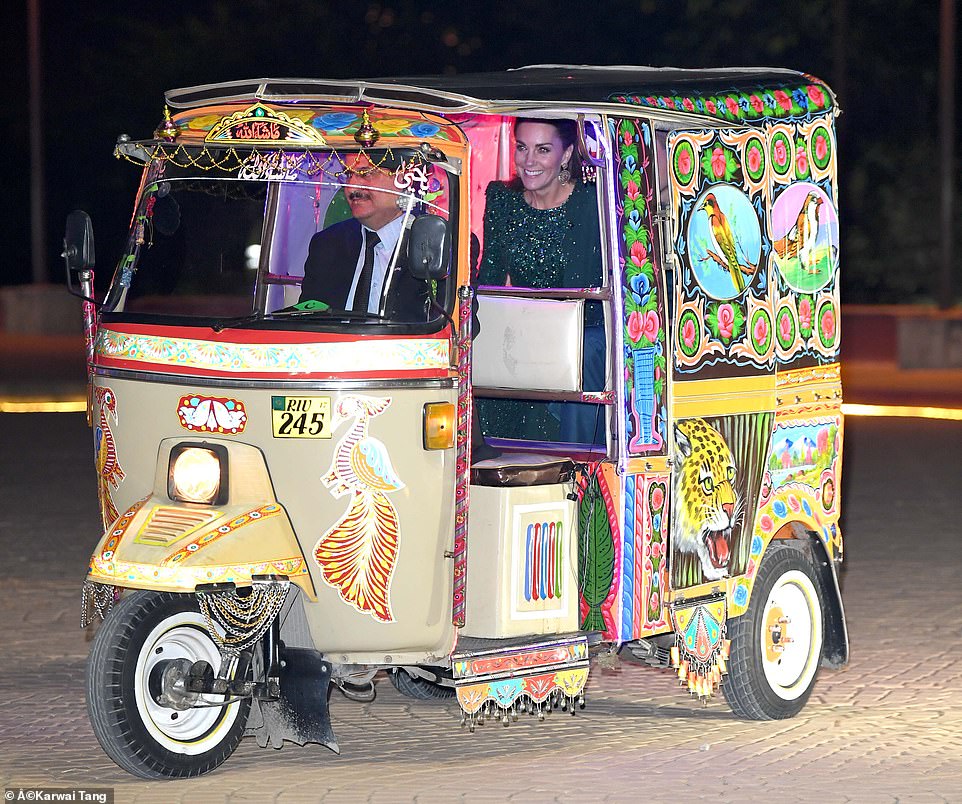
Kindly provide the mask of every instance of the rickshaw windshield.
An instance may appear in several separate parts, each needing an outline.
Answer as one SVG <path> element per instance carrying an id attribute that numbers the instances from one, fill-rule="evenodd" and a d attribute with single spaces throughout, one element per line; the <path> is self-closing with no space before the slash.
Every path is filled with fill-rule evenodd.
<path id="1" fill-rule="evenodd" d="M 138 205 L 126 255 L 119 266 L 104 310 L 110 317 L 124 320 L 195 319 L 227 326 L 319 326 L 440 325 L 453 303 L 452 281 L 416 279 L 408 270 L 407 232 L 418 216 L 433 215 L 448 221 L 457 203 L 457 185 L 440 166 L 425 163 L 416 152 L 371 153 L 364 170 L 352 170 L 357 155 L 332 152 L 203 152 L 184 158 L 182 150 L 152 161 Z M 359 286 L 366 256 L 361 242 L 371 242 L 370 231 L 381 233 L 370 307 L 361 304 Z M 454 254 L 454 226 L 450 226 L 445 248 Z M 318 303 L 299 310 L 289 309 L 309 299 Z M 224 160 L 233 160 L 232 169 L 225 169 Z"/>

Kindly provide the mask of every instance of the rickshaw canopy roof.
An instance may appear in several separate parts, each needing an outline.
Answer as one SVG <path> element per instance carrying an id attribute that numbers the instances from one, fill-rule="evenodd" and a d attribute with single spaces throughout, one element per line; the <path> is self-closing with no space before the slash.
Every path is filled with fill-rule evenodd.
<path id="1" fill-rule="evenodd" d="M 517 113 L 571 109 L 590 111 L 628 106 L 643 107 L 658 117 L 700 117 L 722 122 L 750 124 L 773 120 L 798 120 L 837 112 L 836 98 L 828 86 L 812 76 L 788 69 L 762 68 L 683 69 L 667 67 L 538 65 L 498 72 L 435 76 L 352 79 L 266 78 L 211 84 L 167 91 L 166 100 L 170 107 L 184 109 L 214 104 L 251 102 L 320 104 L 331 103 L 370 103 L 442 113 Z"/>

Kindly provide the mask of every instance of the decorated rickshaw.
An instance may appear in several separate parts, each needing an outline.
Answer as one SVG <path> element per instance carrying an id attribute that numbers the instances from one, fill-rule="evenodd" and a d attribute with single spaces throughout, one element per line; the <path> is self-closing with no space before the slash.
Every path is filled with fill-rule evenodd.
<path id="1" fill-rule="evenodd" d="M 170 90 L 158 129 L 148 139 L 119 138 L 115 154 L 141 168 L 127 243 L 104 298 L 94 298 L 92 226 L 83 212 L 70 215 L 65 246 L 69 285 L 84 301 L 90 380 L 89 405 L 104 534 L 92 555 L 84 590 L 84 617 L 101 616 L 86 675 L 90 721 L 105 751 L 125 770 L 145 778 L 197 776 L 220 765 L 247 734 L 264 746 L 313 742 L 338 750 L 327 707 L 331 688 L 368 701 L 383 677 L 414 698 L 455 700 L 464 725 L 590 703 L 590 659 L 603 652 L 676 673 L 685 692 L 707 699 L 720 690 L 738 718 L 790 718 L 806 704 L 820 667 L 844 665 L 849 651 L 839 586 L 842 423 L 839 372 L 839 276 L 835 98 L 824 82 L 790 70 L 699 70 L 544 66 L 481 75 L 360 80 L 261 79 Z M 484 241 L 484 188 L 511 178 L 514 124 L 524 117 L 575 120 L 586 183 L 597 206 L 603 275 L 595 287 L 478 286 L 473 275 Z M 377 310 L 359 312 L 300 296 L 312 238 L 351 216 L 344 185 L 360 154 L 372 169 L 390 173 L 403 224 Z M 485 405 L 505 399 L 590 406 L 602 428 L 597 443 L 486 437 L 501 455 L 472 461 L 472 421 Z M 392 309 L 395 271 L 420 284 L 425 302 L 412 312 Z M 585 347 L 587 319 L 604 322 L 604 353 Z M 604 388 L 584 388 L 584 360 L 603 362 Z"/>

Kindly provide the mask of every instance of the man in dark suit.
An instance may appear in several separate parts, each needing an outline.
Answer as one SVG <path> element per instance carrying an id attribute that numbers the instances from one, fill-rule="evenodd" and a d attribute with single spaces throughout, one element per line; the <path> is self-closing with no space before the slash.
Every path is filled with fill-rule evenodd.
<path id="1" fill-rule="evenodd" d="M 349 177 L 344 191 L 353 217 L 318 232 L 311 238 L 300 299 L 322 301 L 334 308 L 376 314 L 381 312 L 382 298 L 386 295 L 383 310 L 386 318 L 425 322 L 428 294 L 426 283 L 413 277 L 407 269 L 403 251 L 395 257 L 399 240 L 404 238 L 404 218 L 392 174 L 380 166 L 374 166 L 365 153 L 349 161 Z"/>

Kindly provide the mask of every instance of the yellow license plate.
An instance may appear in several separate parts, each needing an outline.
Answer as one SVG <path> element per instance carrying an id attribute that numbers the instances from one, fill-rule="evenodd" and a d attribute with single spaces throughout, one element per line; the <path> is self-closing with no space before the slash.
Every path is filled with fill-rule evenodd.
<path id="1" fill-rule="evenodd" d="M 274 438 L 331 438 L 331 397 L 272 396 L 272 429 Z"/>

